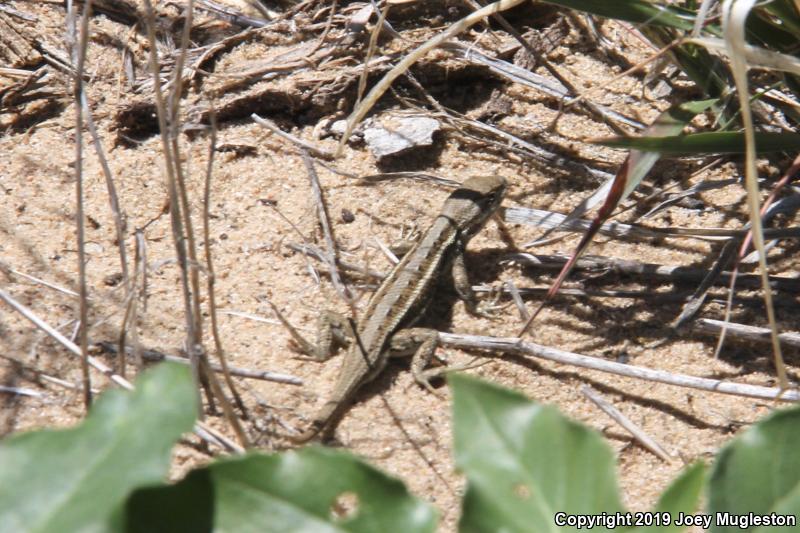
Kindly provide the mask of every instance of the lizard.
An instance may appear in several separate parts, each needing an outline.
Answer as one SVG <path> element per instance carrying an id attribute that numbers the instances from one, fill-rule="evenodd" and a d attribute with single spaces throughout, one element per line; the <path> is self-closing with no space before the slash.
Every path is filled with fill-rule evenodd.
<path id="1" fill-rule="evenodd" d="M 469 311 L 479 314 L 465 268 L 463 252 L 468 241 L 477 234 L 497 209 L 505 194 L 506 180 L 497 176 L 478 176 L 469 178 L 447 198 L 439 214 L 422 237 L 393 269 L 370 299 L 362 319 L 353 332 L 344 318 L 329 312 L 320 314 L 318 343 L 314 345 L 303 338 L 273 305 L 276 314 L 304 353 L 322 361 L 331 356 L 334 339 L 342 343 L 345 331 L 355 338 L 344 358 L 338 378 L 330 397 L 316 413 L 306 431 L 289 439 L 297 443 L 309 442 L 324 430 L 332 430 L 331 426 L 351 401 L 360 387 L 380 374 L 390 357 L 413 353 L 411 370 L 416 381 L 432 391 L 428 380 L 441 371 L 424 371 L 434 353 L 438 340 L 436 330 L 413 327 L 431 300 L 435 286 L 440 277 L 451 274 L 458 296 L 466 301 Z"/>

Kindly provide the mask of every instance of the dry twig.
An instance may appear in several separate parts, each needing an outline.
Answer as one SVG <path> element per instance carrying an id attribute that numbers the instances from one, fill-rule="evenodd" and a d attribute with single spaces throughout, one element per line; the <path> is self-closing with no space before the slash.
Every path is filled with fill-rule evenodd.
<path id="1" fill-rule="evenodd" d="M 692 376 L 619 363 L 579 354 L 572 353 L 533 343 L 521 341 L 518 337 L 503 338 L 469 335 L 461 335 L 439 332 L 439 342 L 443 345 L 460 348 L 489 350 L 498 353 L 510 353 L 544 359 L 564 364 L 610 373 L 617 375 L 718 393 L 755 398 L 791 402 L 800 401 L 800 391 L 766 387 Z"/>
<path id="2" fill-rule="evenodd" d="M 627 431 L 644 447 L 665 462 L 672 462 L 670 455 L 651 437 L 635 424 L 595 390 L 588 386 L 582 386 L 581 393 L 590 400 L 600 409 Z"/>

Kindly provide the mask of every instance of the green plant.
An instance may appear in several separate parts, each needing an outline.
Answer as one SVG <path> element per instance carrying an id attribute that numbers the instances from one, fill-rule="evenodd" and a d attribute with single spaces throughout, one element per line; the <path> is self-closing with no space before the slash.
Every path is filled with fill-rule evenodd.
<path id="1" fill-rule="evenodd" d="M 73 429 L 39 431 L 12 437 L 0 446 L 0 531 L 237 531 L 349 531 L 360 532 L 383 531 L 423 532 L 435 530 L 435 513 L 429 505 L 409 495 L 403 484 L 348 453 L 317 447 L 269 455 L 257 453 L 223 459 L 193 471 L 176 484 L 162 484 L 169 465 L 170 449 L 181 433 L 190 429 L 195 410 L 190 376 L 186 368 L 164 364 L 142 376 L 134 393 L 114 391 L 104 395 L 83 424 Z M 707 477 L 701 463 L 688 467 L 662 495 L 653 513 L 629 513 L 622 508 L 617 490 L 613 454 L 599 434 L 560 415 L 555 408 L 534 403 L 517 393 L 465 376 L 452 376 L 455 462 L 468 479 L 459 529 L 466 532 L 497 531 L 577 531 L 578 519 L 585 530 L 591 520 L 595 531 L 611 530 L 604 525 L 639 533 L 683 531 L 676 520 L 695 511 L 703 488 L 707 489 L 710 516 L 711 531 L 733 531 L 739 528 L 716 524 L 716 516 L 795 516 L 800 510 L 800 461 L 793 447 L 800 437 L 800 407 L 774 413 L 725 446 Z M 778 531 L 764 526 L 753 531 Z"/>

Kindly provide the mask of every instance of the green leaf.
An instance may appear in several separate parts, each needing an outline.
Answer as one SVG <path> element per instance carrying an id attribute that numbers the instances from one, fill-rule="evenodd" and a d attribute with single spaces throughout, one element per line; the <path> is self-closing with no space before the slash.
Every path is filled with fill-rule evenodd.
<path id="1" fill-rule="evenodd" d="M 630 533 L 675 533 L 686 530 L 686 526 L 676 526 L 674 523 L 679 514 L 693 514 L 698 507 L 700 495 L 705 484 L 705 466 L 701 463 L 697 463 L 685 469 L 681 474 L 667 489 L 660 497 L 653 514 L 647 515 L 656 521 L 660 517 L 662 525 L 655 525 L 637 528 Z"/>
<path id="2" fill-rule="evenodd" d="M 455 456 L 457 465 L 467 476 L 467 486 L 460 525 L 461 532 L 507 531 L 512 532 L 535 532 L 578 531 L 571 528 L 557 526 L 554 521 L 555 513 L 584 514 L 614 513 L 622 510 L 616 480 L 614 454 L 599 434 L 562 416 L 554 407 L 537 405 L 517 393 L 461 375 L 451 375 L 448 380 L 453 392 Z M 592 531 L 607 531 L 602 526 Z"/>
<path id="3" fill-rule="evenodd" d="M 784 515 L 800 516 L 800 456 L 797 449 L 800 438 L 800 406 L 775 412 L 766 417 L 744 432 L 723 448 L 712 468 L 709 485 L 709 511 L 715 518 L 710 529 L 713 533 L 743 531 L 738 526 L 720 524 L 719 513 L 734 516 L 750 513 L 757 515 L 769 515 L 773 513 Z M 747 530 L 759 533 L 798 530 L 794 527 L 755 527 Z"/>
<path id="4" fill-rule="evenodd" d="M 644 0 L 618 0 L 614 2 L 599 2 L 595 0 L 546 0 L 546 3 L 562 6 L 604 17 L 636 23 L 667 26 L 683 30 L 692 30 L 694 13 Z"/>
<path id="5" fill-rule="evenodd" d="M 194 386 L 188 369 L 180 365 L 163 364 L 143 374 L 134 392 L 115 390 L 104 393 L 91 410 L 85 421 L 74 429 L 37 431 L 12 437 L 0 446 L 0 532 L 80 532 L 106 530 L 109 517 L 123 502 L 133 488 L 162 480 L 168 471 L 171 448 L 181 434 L 191 429 L 196 413 Z"/>
<path id="6" fill-rule="evenodd" d="M 597 143 L 607 146 L 675 154 L 736 153 L 745 153 L 744 132 L 707 132 L 701 133 L 675 136 L 623 137 L 602 140 Z M 783 151 L 797 151 L 800 147 L 800 134 L 786 133 L 756 132 L 756 150 L 760 153 Z"/>
<path id="7" fill-rule="evenodd" d="M 796 36 L 800 35 L 800 18 L 797 9 L 791 0 L 777 0 L 764 5 L 765 9 L 779 19 L 780 23 Z"/>
<path id="8" fill-rule="evenodd" d="M 127 501 L 126 516 L 128 532 L 169 532 L 224 531 L 240 533 L 287 532 L 432 532 L 435 528 L 435 513 L 429 505 L 411 497 L 401 482 L 386 475 L 349 454 L 324 448 L 310 447 L 302 450 L 267 456 L 255 454 L 246 457 L 219 461 L 206 468 L 194 471 L 182 481 L 173 486 L 139 490 Z"/>

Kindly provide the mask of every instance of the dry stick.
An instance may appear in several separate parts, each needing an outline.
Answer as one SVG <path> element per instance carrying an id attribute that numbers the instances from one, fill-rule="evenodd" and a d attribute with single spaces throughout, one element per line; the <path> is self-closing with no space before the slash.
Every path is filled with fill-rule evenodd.
<path id="1" fill-rule="evenodd" d="M 611 79 L 599 85 L 590 88 L 586 90 L 579 96 L 565 103 L 559 111 L 559 113 L 565 112 L 568 108 L 585 100 L 588 96 L 601 90 L 606 89 L 614 83 L 645 67 L 650 63 L 656 60 L 678 45 L 682 44 L 682 40 L 677 40 L 657 50 L 655 54 L 643 60 L 617 75 Z"/>
<path id="2" fill-rule="evenodd" d="M 781 351 L 771 289 L 769 285 L 769 277 L 760 208 L 758 177 L 756 165 L 756 153 L 755 130 L 750 103 L 747 72 L 748 68 L 745 50 L 745 20 L 755 0 L 736 1 L 726 0 L 722 5 L 723 24 L 723 33 L 729 54 L 730 67 L 736 89 L 745 136 L 745 186 L 754 247 L 758 252 L 759 273 L 761 277 L 764 302 L 771 331 L 771 337 L 775 368 L 781 388 L 785 389 L 789 387 L 784 360 Z"/>
<path id="3" fill-rule="evenodd" d="M 148 296 L 147 289 L 148 285 L 147 266 L 147 250 L 143 230 L 136 228 L 135 235 L 134 278 L 132 281 L 132 291 L 129 303 L 129 308 L 125 310 L 130 316 L 128 322 L 133 325 L 132 331 L 132 340 L 134 361 L 138 369 L 142 369 L 141 345 L 139 341 L 138 333 L 140 312 L 139 309 L 139 301 L 141 298 L 142 306 L 141 312 L 146 315 L 147 309 L 147 300 Z M 141 289 L 137 289 L 138 285 L 138 279 L 141 272 Z"/>
<path id="4" fill-rule="evenodd" d="M 607 269 L 614 270 L 630 275 L 641 276 L 648 280 L 663 279 L 672 282 L 699 282 L 708 272 L 704 270 L 681 267 L 672 267 L 610 259 L 594 256 L 587 256 L 576 265 L 576 270 L 588 270 Z M 562 288 L 560 292 L 566 296 L 616 298 L 646 298 L 654 301 L 685 302 L 690 294 L 673 292 L 663 293 L 632 290 L 586 290 L 571 288 Z M 357 264 L 339 259 L 336 263 L 342 269 L 351 273 L 356 273 L 379 282 L 386 278 L 384 273 L 369 269 Z M 324 252 L 313 245 L 288 243 L 287 247 L 304 255 L 313 257 L 326 265 L 330 264 L 330 257 Z M 528 264 L 545 268 L 560 269 L 566 260 L 564 256 L 551 256 L 524 254 L 537 260 Z M 774 278 L 770 278 L 776 288 L 796 292 L 800 289 L 800 283 L 790 278 Z M 547 293 L 550 287 L 527 287 L 515 289 L 521 296 L 539 296 Z M 471 288 L 477 293 L 495 293 L 498 289 L 482 285 L 476 285 Z M 759 280 L 755 275 L 745 278 L 749 286 L 758 286 Z M 750 298 L 738 298 L 740 302 L 751 303 L 756 299 Z M 255 319 L 242 313 L 228 312 L 228 313 Z M 793 300 L 787 299 L 787 305 L 792 305 Z M 727 279 L 729 273 L 723 273 L 723 279 Z M 511 290 L 499 289 L 513 295 Z M 714 302 L 725 302 L 715 298 Z"/>
<path id="5" fill-rule="evenodd" d="M 83 92 L 83 74 L 88 43 L 88 24 L 92 1 L 86 0 L 81 20 L 81 33 L 79 42 L 76 50 L 75 35 L 75 21 L 72 1 L 68 3 L 70 14 L 68 18 L 70 51 L 76 66 L 76 74 L 74 80 L 74 96 L 76 113 L 75 144 L 76 206 L 76 218 L 78 249 L 78 261 L 80 312 L 80 331 L 79 338 L 81 354 L 81 367 L 83 386 L 83 395 L 84 403 L 87 409 L 91 405 L 92 397 L 88 358 L 88 293 L 86 281 L 86 264 L 82 166 L 83 150 L 83 110 L 81 105 Z"/>
<path id="6" fill-rule="evenodd" d="M 731 336 L 762 343 L 771 343 L 770 329 L 730 322 L 726 320 L 717 320 L 702 318 L 698 318 L 692 325 L 692 329 L 703 332 L 730 334 Z M 780 333 L 778 337 L 783 344 L 796 347 L 800 347 L 800 334 L 796 333 Z"/>
<path id="7" fill-rule="evenodd" d="M 429 51 L 435 48 L 451 38 L 466 30 L 487 16 L 509 9 L 523 2 L 525 0 L 500 0 L 472 13 L 451 26 L 445 31 L 424 43 L 408 54 L 393 68 L 372 88 L 363 101 L 352 113 L 348 118 L 347 125 L 336 152 L 337 157 L 341 155 L 345 145 L 357 124 L 361 121 L 369 110 L 398 77 Z"/>
<path id="8" fill-rule="evenodd" d="M 45 396 L 40 392 L 32 389 L 21 387 L 13 387 L 2 385 L 0 385 L 0 393 L 7 393 L 22 396 L 26 396 L 38 398 L 42 398 Z"/>
<path id="9" fill-rule="evenodd" d="M 337 265 L 349 271 L 359 273 L 365 276 L 368 276 L 380 281 L 385 278 L 385 274 L 365 267 L 336 258 L 332 258 L 320 249 L 312 245 L 305 244 L 301 245 L 290 243 L 286 246 L 293 250 L 315 258 L 321 262 L 330 265 L 331 261 L 335 261 Z"/>
<path id="10" fill-rule="evenodd" d="M 0 288 L 0 299 L 11 307 L 71 352 L 79 357 L 82 356 L 81 349 L 55 329 L 41 319 L 30 310 L 18 302 L 5 291 Z M 201 422 L 195 422 L 194 432 L 205 441 L 236 453 L 243 453 L 244 449 L 214 429 Z M 115 373 L 102 362 L 91 356 L 87 356 L 88 363 L 118 386 L 133 391 L 133 385 L 124 378 Z"/>
<path id="11" fill-rule="evenodd" d="M 665 293 L 636 290 L 587 290 L 572 288 L 562 288 L 559 293 L 567 296 L 591 298 L 599 297 L 605 298 L 644 299 L 660 302 L 684 302 L 690 297 L 690 293 L 669 292 Z M 550 287 L 539 287 L 511 288 L 507 286 L 499 288 L 483 285 L 473 285 L 472 290 L 477 293 L 487 293 L 491 294 L 500 291 L 508 294 L 515 300 L 514 291 L 519 297 L 526 296 L 534 296 L 538 297 L 547 293 Z M 350 273 L 354 273 L 379 282 L 385 279 L 386 274 L 343 260 L 338 260 L 337 265 L 342 269 Z M 288 243 L 287 247 L 304 255 L 313 257 L 327 265 L 330 261 L 329 256 L 321 250 L 311 245 Z M 278 322 L 243 313 L 228 311 L 225 313 L 233 315 L 274 324 Z M 698 270 L 690 272 L 692 279 L 701 279 L 705 271 Z M 555 269 L 562 266 L 565 258 L 556 257 L 562 261 L 547 264 Z M 745 304 L 755 302 L 756 298 L 737 298 Z M 519 309 L 524 321 L 528 317 L 527 310 Z M 682 267 L 661 267 L 665 270 L 674 270 Z M 794 305 L 794 300 L 788 300 L 786 305 Z M 724 299 L 715 299 L 712 301 L 724 303 Z M 322 272 L 328 273 L 328 269 L 324 266 Z M 675 281 L 684 280 L 684 277 L 678 277 Z M 579 264 L 576 269 L 580 270 L 583 265 Z M 668 280 L 670 275 L 664 275 Z M 595 268 L 590 264 L 589 269 Z M 762 301 L 759 297 L 758 302 Z"/>
<path id="12" fill-rule="evenodd" d="M 285 215 L 280 210 L 277 206 L 272 203 L 265 204 L 272 209 L 299 237 L 304 243 L 308 243 L 306 238 L 297 226 Z M 309 273 L 316 284 L 320 284 L 320 279 L 319 274 L 311 263 L 306 255 L 304 253 L 303 257 Z"/>
<path id="13" fill-rule="evenodd" d="M 303 385 L 302 379 L 291 375 L 268 371 L 254 370 L 245 368 L 228 366 L 230 374 L 239 377 L 292 385 Z M 185 365 L 190 365 L 191 361 L 188 358 L 166 354 L 155 350 L 143 350 L 141 355 L 145 360 L 153 362 L 167 361 L 174 362 Z M 101 342 L 95 345 L 107 352 L 117 355 L 116 347 L 113 343 Z M 210 368 L 216 372 L 222 373 L 224 369 L 220 366 L 211 364 Z M 247 317 L 253 319 L 255 317 Z"/>
<path id="14" fill-rule="evenodd" d="M 72 382 L 49 375 L 45 373 L 35 366 L 8 355 L 0 354 L 0 357 L 9 361 L 13 364 L 35 375 L 35 379 L 48 382 L 58 386 L 72 390 L 81 389 L 81 387 Z M 101 390 L 92 388 L 93 394 L 99 394 Z M 34 344 L 38 344 L 38 339 Z"/>
<path id="15" fill-rule="evenodd" d="M 170 102 L 170 137 L 173 148 L 174 166 L 184 223 L 186 229 L 189 275 L 191 286 L 190 294 L 194 317 L 194 337 L 190 339 L 187 350 L 191 359 L 195 361 L 200 382 L 206 389 L 209 405 L 213 409 L 215 397 L 220 403 L 226 418 L 244 447 L 249 447 L 250 441 L 220 384 L 210 367 L 207 354 L 202 345 L 202 316 L 200 308 L 200 288 L 197 253 L 197 246 L 191 218 L 191 209 L 182 165 L 180 163 L 180 153 L 179 136 L 181 131 L 179 114 L 183 80 L 183 70 L 189 45 L 193 19 L 194 1 L 189 0 L 184 24 L 179 55 L 175 65 Z M 233 394 L 238 397 L 229 374 L 225 374 Z M 220 351 L 220 359 L 224 362 L 224 353 Z M 246 409 L 242 413 L 246 417 Z"/>
<path id="16" fill-rule="evenodd" d="M 707 274 L 708 270 L 694 267 L 671 266 L 589 255 L 579 259 L 575 266 L 575 270 L 594 270 L 607 269 L 634 276 L 640 276 L 646 279 L 664 279 L 676 282 L 700 282 Z M 517 262 L 532 267 L 555 269 L 562 268 L 568 257 L 556 255 L 521 253 L 514 253 L 504 256 L 504 260 Z M 776 276 L 769 276 L 769 282 L 771 287 L 777 290 L 784 290 L 791 293 L 800 293 L 800 280 L 795 278 Z M 760 287 L 760 276 L 739 274 L 736 278 L 738 283 L 743 286 L 755 288 Z M 728 283 L 733 275 L 729 272 L 723 272 L 718 279 L 718 283 Z"/>
<path id="17" fill-rule="evenodd" d="M 336 265 L 338 257 L 338 249 L 332 233 L 332 229 L 329 221 L 329 217 L 319 181 L 313 162 L 306 152 L 301 152 L 302 158 L 307 170 L 315 203 L 316 203 L 319 222 L 328 248 L 330 275 L 335 288 L 345 302 L 352 307 L 354 303 L 353 297 L 348 288 L 341 278 L 340 274 Z"/>
<path id="18" fill-rule="evenodd" d="M 0 270 L 10 277 L 14 275 L 24 278 L 34 283 L 40 284 L 46 287 L 73 297 L 79 297 L 79 294 L 67 288 L 61 286 L 41 279 L 22 272 L 12 268 L 8 264 L 1 260 L 0 261 Z"/>
<path id="19" fill-rule="evenodd" d="M 86 94 L 82 93 L 81 102 L 87 125 L 105 178 L 110 208 L 115 227 L 115 231 L 125 294 L 126 299 L 130 300 L 133 296 L 133 292 L 127 262 L 127 254 L 125 242 L 125 235 L 126 225 L 125 218 L 121 211 L 112 173 L 94 121 L 90 111 Z M 126 339 L 128 322 L 128 312 L 122 321 L 119 337 L 120 350 L 124 351 Z M 120 360 L 119 374 L 125 376 L 125 357 Z"/>
<path id="20" fill-rule="evenodd" d="M 216 17 L 224 20 L 234 25 L 246 27 L 263 27 L 269 24 L 271 18 L 266 9 L 259 1 L 249 1 L 250 6 L 256 9 L 264 18 L 264 20 L 253 18 L 245 15 L 229 6 L 222 5 L 208 0 L 197 0 L 202 7 L 201 8 Z"/>
<path id="21" fill-rule="evenodd" d="M 681 303 L 685 302 L 691 297 L 691 293 L 674 291 L 666 292 L 659 292 L 644 290 L 587 290 L 575 288 L 561 288 L 560 295 L 585 298 L 647 299 L 652 302 L 674 302 Z M 550 287 L 527 287 L 515 289 L 520 296 L 534 297 L 540 297 L 546 294 Z M 499 290 L 503 293 L 507 293 L 513 296 L 512 292 L 507 288 L 503 287 L 499 289 L 486 285 L 474 285 L 471 289 L 477 293 L 490 294 L 495 293 Z M 763 303 L 762 298 L 752 297 L 739 297 L 735 299 L 743 305 L 758 305 Z M 781 302 L 787 307 L 792 307 L 797 303 L 790 296 Z M 711 301 L 717 303 L 725 303 L 726 299 L 719 297 L 714 297 Z"/>
<path id="22" fill-rule="evenodd" d="M 600 409 L 632 435 L 640 444 L 664 461 L 667 462 L 672 462 L 670 455 L 653 439 L 601 395 L 589 386 L 582 386 L 581 393 L 590 400 Z"/>
<path id="23" fill-rule="evenodd" d="M 322 34 L 313 49 L 307 54 L 310 56 L 320 48 L 324 44 L 331 29 L 333 24 L 333 20 L 338 6 L 338 0 L 332 0 L 330 8 L 329 16 Z"/>
<path id="24" fill-rule="evenodd" d="M 211 182 L 216 146 L 217 134 L 216 116 L 212 107 L 211 118 L 211 135 L 204 191 L 203 206 L 203 236 L 205 243 L 208 303 L 212 334 L 218 358 L 223 370 L 223 376 L 236 404 L 245 420 L 249 419 L 249 415 L 245 405 L 235 386 L 228 368 L 227 357 L 223 349 L 218 324 L 217 307 L 215 297 L 215 283 L 216 279 L 211 252 L 210 225 L 210 208 Z"/>
<path id="25" fill-rule="evenodd" d="M 752 238 L 752 232 L 748 231 L 739 251 L 739 255 L 735 258 L 729 289 L 729 298 L 726 304 L 725 316 L 726 323 L 730 317 L 732 302 L 740 261 L 744 258 L 748 251 Z M 792 179 L 800 170 L 800 156 L 797 156 L 790 167 L 776 184 L 764 204 L 761 211 L 761 216 L 763 217 L 776 198 L 778 194 Z M 723 345 L 726 334 L 726 329 L 722 328 L 715 350 L 715 358 L 718 357 Z"/>
<path id="26" fill-rule="evenodd" d="M 718 255 L 711 269 L 696 289 L 690 300 L 685 303 L 680 314 L 671 324 L 671 328 L 678 329 L 684 326 L 686 322 L 698 314 L 706 300 L 709 291 L 718 277 L 723 271 L 735 254 L 739 240 L 733 239 L 726 243 Z M 735 274 L 730 277 L 735 281 Z"/>
<path id="27" fill-rule="evenodd" d="M 528 319 L 529 315 L 526 307 L 523 301 L 519 290 L 513 280 L 509 280 L 505 283 L 507 291 L 510 295 L 514 303 L 517 308 L 520 315 L 520 319 L 524 321 Z"/>
<path id="28" fill-rule="evenodd" d="M 495 14 L 491 17 L 498 22 L 502 28 L 514 38 L 525 50 L 528 54 L 542 66 L 565 87 L 568 92 L 577 95 L 581 95 L 575 86 L 552 65 L 543 54 L 538 51 L 500 14 Z M 612 129 L 619 134 L 627 134 L 608 114 L 603 114 L 593 102 L 586 100 L 584 103 L 587 110 L 592 113 L 596 114 L 600 122 L 605 122 Z M 476 10 L 482 7 L 479 3 L 474 0 L 464 0 L 468 5 Z M 558 117 L 553 122 L 554 125 Z"/>
<path id="29" fill-rule="evenodd" d="M 271 121 L 261 117 L 254 113 L 250 116 L 256 123 L 272 132 L 280 137 L 293 143 L 300 147 L 301 149 L 306 150 L 316 157 L 331 160 L 335 157 L 333 153 L 329 152 L 295 136 L 283 131 L 275 124 Z"/>
<path id="30" fill-rule="evenodd" d="M 369 64 L 377 47 L 377 40 L 392 4 L 387 2 L 383 10 L 379 14 L 379 18 L 370 36 L 367 52 L 364 62 L 363 69 L 359 78 L 357 89 L 357 95 L 355 105 L 358 106 L 362 100 L 363 95 L 366 88 L 367 81 L 369 70 Z"/>
<path id="31" fill-rule="evenodd" d="M 690 238 L 713 241 L 727 240 L 733 238 L 742 238 L 748 234 L 750 230 L 717 228 L 650 227 L 637 223 L 628 224 L 613 221 L 603 223 L 599 228 L 598 233 L 611 236 L 618 239 L 648 239 L 668 237 L 673 238 Z M 585 232 L 591 225 L 591 221 L 583 218 L 570 219 L 567 215 L 547 210 L 521 207 L 510 207 L 504 209 L 505 220 L 510 223 L 531 225 L 550 229 L 556 231 Z M 768 228 L 764 230 L 765 237 L 772 238 L 800 238 L 800 227 L 789 227 L 787 228 Z M 541 239 L 523 245 L 524 247 L 542 244 Z"/>
<path id="32" fill-rule="evenodd" d="M 521 341 L 518 337 L 503 338 L 471 335 L 461 335 L 439 332 L 438 339 L 443 345 L 460 348 L 482 349 L 497 352 L 506 352 L 524 356 L 530 356 L 569 365 L 610 373 L 617 375 L 724 394 L 771 400 L 794 402 L 800 401 L 800 391 L 735 383 L 674 373 L 614 362 L 579 354 L 564 351 L 533 343 Z"/>
<path id="33" fill-rule="evenodd" d="M 187 326 L 187 352 L 197 361 L 196 342 L 198 337 L 195 328 L 196 321 L 194 315 L 188 277 L 189 268 L 186 247 L 183 235 L 183 225 L 180 210 L 179 196 L 176 180 L 176 171 L 177 159 L 172 150 L 173 146 L 169 137 L 173 130 L 168 128 L 168 120 L 165 101 L 162 90 L 158 57 L 158 43 L 155 33 L 155 16 L 151 0 L 144 0 L 146 19 L 146 30 L 150 45 L 149 66 L 154 84 L 153 89 L 156 102 L 156 109 L 165 163 L 172 235 L 181 274 L 181 289 L 183 294 L 184 314 Z M 204 382 L 201 377 L 198 365 L 193 365 L 193 376 L 197 384 Z M 197 395 L 198 405 L 202 405 L 202 398 L 198 386 Z M 200 415 L 202 420 L 203 414 L 201 410 Z"/>
<path id="34" fill-rule="evenodd" d="M 202 315 L 200 309 L 200 290 L 196 241 L 192 222 L 191 211 L 180 152 L 179 136 L 181 132 L 179 116 L 183 82 L 183 67 L 185 63 L 193 20 L 194 1 L 189 0 L 186 10 L 186 14 L 178 56 L 173 70 L 174 74 L 169 93 L 167 112 L 169 116 L 169 138 L 172 145 L 172 161 L 167 163 L 174 166 L 177 190 L 181 205 L 180 212 L 185 230 L 187 263 L 180 266 L 187 269 L 190 284 L 189 303 L 193 310 L 192 316 L 194 320 L 193 337 L 190 336 L 187 348 L 190 358 L 196 361 L 198 377 L 206 390 L 210 406 L 213 410 L 214 396 L 208 383 L 208 378 L 203 368 L 206 355 L 202 347 Z"/>

